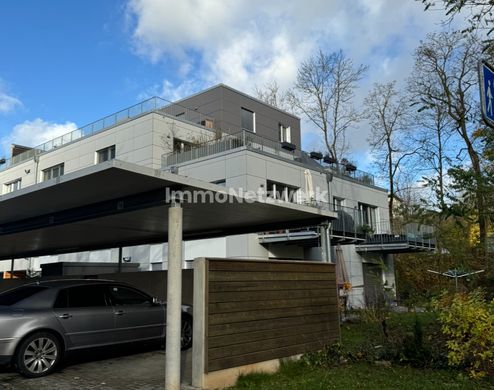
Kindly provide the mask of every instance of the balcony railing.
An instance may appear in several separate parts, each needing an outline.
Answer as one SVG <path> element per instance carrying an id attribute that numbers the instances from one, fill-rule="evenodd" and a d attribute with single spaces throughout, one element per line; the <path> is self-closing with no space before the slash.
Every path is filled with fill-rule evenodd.
<path id="1" fill-rule="evenodd" d="M 9 159 L 5 159 L 4 163 L 0 165 L 0 171 L 4 170 L 12 166 L 26 161 L 38 155 L 46 153 L 60 147 L 101 132 L 132 119 L 153 111 L 158 111 L 162 114 L 172 118 L 197 124 L 206 125 L 206 121 L 211 121 L 210 117 L 199 112 L 158 97 L 153 97 L 144 101 L 100 119 L 82 127 L 32 148 Z"/>
<path id="2" fill-rule="evenodd" d="M 362 212 L 356 208 L 342 207 L 338 207 L 335 211 L 337 214 L 337 219 L 331 221 L 330 232 L 330 237 L 334 242 L 342 244 L 356 244 L 360 246 L 365 246 L 366 250 L 383 249 L 390 247 L 390 251 L 398 245 L 398 251 L 409 251 L 429 249 L 434 249 L 435 245 L 434 230 L 432 226 L 425 225 L 417 223 L 403 223 L 395 222 L 393 228 L 388 220 L 378 223 L 373 222 L 367 223 Z M 317 242 L 319 235 L 318 226 L 311 226 L 311 227 L 265 232 L 259 234 L 259 239 L 261 243 L 281 243 L 289 241 L 306 241 Z"/>
<path id="3" fill-rule="evenodd" d="M 304 159 L 301 158 L 301 151 L 295 151 L 291 152 L 282 148 L 281 142 L 263 137 L 246 130 L 230 135 L 223 134 L 220 139 L 216 139 L 194 145 L 191 149 L 183 151 L 176 151 L 162 155 L 162 166 L 164 169 L 201 158 L 214 156 L 220 153 L 244 147 L 250 150 L 260 151 L 292 161 L 298 161 L 309 160 L 307 153 Z M 338 164 L 321 164 L 321 162 L 316 160 L 312 160 L 321 170 L 325 170 L 343 178 L 350 178 L 364 184 L 373 186 L 375 182 L 373 174 L 355 169 L 349 171 L 344 165 Z"/>
<path id="4" fill-rule="evenodd" d="M 241 148 L 245 148 L 264 152 L 278 156 L 287 159 L 294 160 L 294 154 L 282 149 L 279 142 L 268 139 L 247 131 L 243 131 L 238 133 L 230 135 L 224 135 L 219 139 L 212 140 L 195 145 L 190 150 L 172 152 L 162 156 L 162 164 L 164 168 L 180 164 L 201 158 L 212 156 L 228 151 Z"/>

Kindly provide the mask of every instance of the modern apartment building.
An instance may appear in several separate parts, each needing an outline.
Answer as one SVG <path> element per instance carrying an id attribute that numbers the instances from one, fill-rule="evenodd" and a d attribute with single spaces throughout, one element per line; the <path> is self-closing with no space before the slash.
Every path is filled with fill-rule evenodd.
<path id="1" fill-rule="evenodd" d="M 112 159 L 116 159 L 221 185 L 231 190 L 334 210 L 339 217 L 328 225 L 243 235 L 232 235 L 220 238 L 184 242 L 184 267 L 195 257 L 213 257 L 331 261 L 338 263 L 340 285 L 348 281 L 353 287 L 347 292 L 349 305 L 360 306 L 382 285 L 392 292 L 395 285 L 392 253 L 434 249 L 429 229 L 418 225 L 407 225 L 403 231 L 391 231 L 388 221 L 387 191 L 375 185 L 373 175 L 358 170 L 350 163 L 341 164 L 317 152 L 306 153 L 301 150 L 301 131 L 299 118 L 224 85 L 218 85 L 175 103 L 153 98 L 92 123 L 75 131 L 36 147 L 13 145 L 10 158 L 0 159 L 0 176 L 1 196 L 37 183 L 56 180 L 62 175 Z M 138 263 L 141 271 L 166 269 L 167 245 L 160 244 L 15 260 L 14 270 L 39 271 L 41 264 L 65 261 L 118 262 L 120 257 L 131 263 Z M 11 271 L 11 264 L 0 261 L 0 271 Z"/>

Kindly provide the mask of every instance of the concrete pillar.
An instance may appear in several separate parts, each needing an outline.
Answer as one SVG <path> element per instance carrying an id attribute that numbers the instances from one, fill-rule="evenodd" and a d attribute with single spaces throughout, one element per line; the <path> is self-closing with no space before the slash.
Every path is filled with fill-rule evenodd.
<path id="1" fill-rule="evenodd" d="M 12 280 L 14 271 L 15 258 L 12 258 L 11 261 L 11 268 L 10 277 Z"/>
<path id="2" fill-rule="evenodd" d="M 173 203 L 168 210 L 168 262 L 167 285 L 166 351 L 165 380 L 165 390 L 180 390 L 181 334 L 181 312 L 182 290 L 182 221 L 183 211 L 179 203 Z"/>
<path id="3" fill-rule="evenodd" d="M 123 252 L 123 248 L 120 246 L 118 249 L 118 273 L 122 272 L 122 268 Z"/>
<path id="4" fill-rule="evenodd" d="M 207 310 L 206 305 L 207 283 L 208 278 L 207 271 L 208 267 L 206 258 L 195 258 L 194 264 L 193 313 L 193 333 L 192 360 L 192 385 L 198 389 L 203 388 L 205 375 L 206 346 Z"/>

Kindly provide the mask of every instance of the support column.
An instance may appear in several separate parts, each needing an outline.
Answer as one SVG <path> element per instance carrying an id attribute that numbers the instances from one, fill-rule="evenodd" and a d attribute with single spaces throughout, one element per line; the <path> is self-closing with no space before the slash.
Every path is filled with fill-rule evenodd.
<path id="1" fill-rule="evenodd" d="M 10 279 L 14 278 L 13 277 L 14 270 L 15 258 L 12 258 L 11 260 L 11 264 Z"/>
<path id="2" fill-rule="evenodd" d="M 182 290 L 182 222 L 183 211 L 181 205 L 175 202 L 170 207 L 168 211 L 168 261 L 167 284 L 166 345 L 165 390 L 180 390 L 181 334 L 181 312 Z"/>
<path id="3" fill-rule="evenodd" d="M 122 272 L 122 268 L 123 254 L 123 249 L 120 245 L 118 252 L 118 273 Z"/>

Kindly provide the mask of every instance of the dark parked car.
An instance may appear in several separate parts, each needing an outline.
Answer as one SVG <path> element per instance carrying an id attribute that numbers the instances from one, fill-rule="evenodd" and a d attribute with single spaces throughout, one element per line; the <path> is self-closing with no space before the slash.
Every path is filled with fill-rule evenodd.
<path id="1" fill-rule="evenodd" d="M 13 363 L 19 372 L 26 377 L 36 377 L 49 374 L 54 370 L 67 351 L 122 343 L 152 340 L 163 340 L 165 336 L 166 305 L 158 302 L 147 294 L 129 285 L 119 282 L 96 280 L 68 280 L 45 281 L 28 284 L 0 293 L 0 364 Z M 182 305 L 182 349 L 189 349 L 192 343 L 192 322 L 191 307 Z"/>

